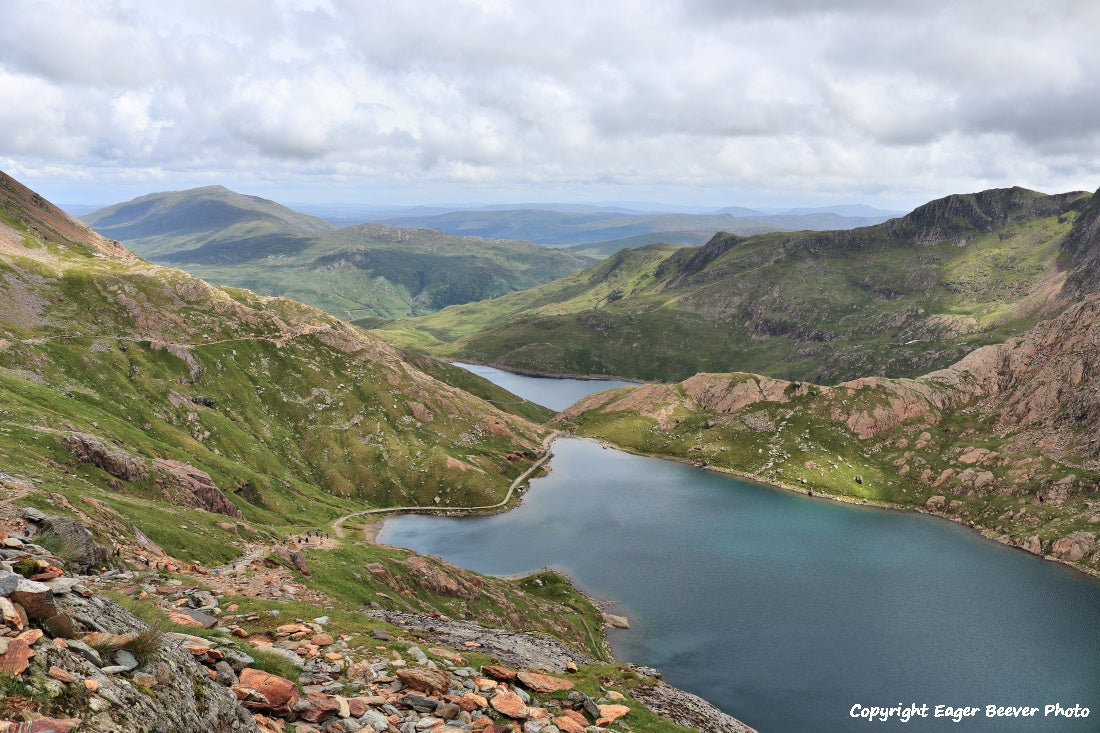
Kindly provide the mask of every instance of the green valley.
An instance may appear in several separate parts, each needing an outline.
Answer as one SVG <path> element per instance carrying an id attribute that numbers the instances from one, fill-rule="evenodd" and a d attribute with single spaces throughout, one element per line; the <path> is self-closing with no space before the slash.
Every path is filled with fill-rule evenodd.
<path id="1" fill-rule="evenodd" d="M 370 317 L 401 317 L 431 313 L 449 305 L 495 297 L 565 276 L 594 262 L 599 257 L 517 241 L 453 236 L 437 230 L 405 229 L 377 224 L 366 224 L 337 229 L 323 221 L 293 211 L 273 202 L 213 186 L 186 191 L 152 194 L 89 214 L 83 219 L 103 235 L 118 239 L 139 254 L 159 263 L 182 267 L 193 275 L 219 284 L 247 288 L 262 294 L 291 297 L 348 320 Z"/>

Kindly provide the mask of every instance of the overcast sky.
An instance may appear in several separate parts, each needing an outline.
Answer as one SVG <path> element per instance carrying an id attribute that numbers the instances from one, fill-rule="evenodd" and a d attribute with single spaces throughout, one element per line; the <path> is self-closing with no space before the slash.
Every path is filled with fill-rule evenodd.
<path id="1" fill-rule="evenodd" d="M 647 200 L 697 205 L 793 205 L 858 202 L 903 209 L 949 193 L 1018 185 L 1048 192 L 1100 188 L 1100 3 L 1093 0 L 634 0 L 242 1 L 4 0 L 0 37 L 0 167 L 58 203 L 112 203 L 145 193 L 217 183 L 281 201 L 399 203 Z"/>

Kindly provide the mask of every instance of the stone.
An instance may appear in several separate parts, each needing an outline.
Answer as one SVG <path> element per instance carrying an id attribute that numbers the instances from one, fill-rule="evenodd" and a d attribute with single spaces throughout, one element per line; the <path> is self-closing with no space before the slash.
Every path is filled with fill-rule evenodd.
<path id="1" fill-rule="evenodd" d="M 926 507 L 928 511 L 933 512 L 942 511 L 946 503 L 946 497 L 941 495 L 932 495 L 926 502 Z"/>
<path id="2" fill-rule="evenodd" d="M 422 713 L 430 713 L 435 711 L 438 701 L 434 698 L 416 694 L 405 694 L 400 699 L 400 703 L 405 706 Z"/>
<path id="3" fill-rule="evenodd" d="M 299 699 L 299 692 L 296 684 L 288 679 L 250 667 L 246 667 L 239 673 L 239 683 L 241 687 L 254 690 L 264 699 L 264 703 L 248 702 L 244 703 L 247 708 L 268 711 L 278 714 L 289 714 L 290 707 Z"/>
<path id="4" fill-rule="evenodd" d="M 100 653 L 84 642 L 79 640 L 74 639 L 67 642 L 68 648 L 96 666 L 101 668 L 105 665 Z"/>
<path id="5" fill-rule="evenodd" d="M 74 681 L 73 675 L 69 672 L 55 665 L 49 668 L 48 675 L 54 679 L 64 683 L 70 683 Z"/>
<path id="6" fill-rule="evenodd" d="M 27 668 L 31 654 L 30 646 L 24 641 L 20 639 L 8 639 L 7 648 L 0 657 L 0 673 L 12 676 L 21 674 Z"/>
<path id="7" fill-rule="evenodd" d="M 367 662 L 358 662 L 350 665 L 346 671 L 346 675 L 350 681 L 356 681 L 371 682 L 377 677 L 376 673 L 372 666 Z"/>
<path id="8" fill-rule="evenodd" d="M 20 604 L 26 612 L 29 619 L 34 620 L 45 619 L 57 615 L 58 610 L 53 599 L 53 591 L 45 584 L 23 578 L 20 578 L 14 591 L 8 596 L 12 602 Z"/>
<path id="9" fill-rule="evenodd" d="M 15 591 L 21 576 L 11 571 L 5 570 L 0 570 L 0 596 L 8 596 Z"/>
<path id="10" fill-rule="evenodd" d="M 86 690 L 90 693 L 96 693 L 99 689 L 99 682 L 94 679 L 86 679 L 82 681 Z"/>
<path id="11" fill-rule="evenodd" d="M 1054 542 L 1051 549 L 1051 554 L 1062 559 L 1072 562 L 1080 561 L 1093 550 L 1096 544 L 1097 536 L 1093 533 L 1081 531 L 1063 537 Z"/>
<path id="12" fill-rule="evenodd" d="M 218 618 L 197 610 L 186 608 L 180 608 L 173 611 L 168 612 L 168 616 L 175 622 L 185 626 L 194 626 L 204 628 L 212 628 L 218 624 Z"/>
<path id="13" fill-rule="evenodd" d="M 572 718 L 564 715 L 552 718 L 552 723 L 559 728 L 562 733 L 585 733 L 585 725 L 576 721 Z"/>
<path id="14" fill-rule="evenodd" d="M 376 710 L 368 710 L 359 717 L 360 722 L 378 732 L 385 731 L 389 728 L 389 722 L 386 716 L 382 713 Z"/>
<path id="15" fill-rule="evenodd" d="M 329 633 L 318 633 L 313 636 L 310 641 L 313 644 L 317 646 L 327 646 L 334 643 L 334 638 Z"/>
<path id="16" fill-rule="evenodd" d="M 24 641 L 31 647 L 45 635 L 43 631 L 39 629 L 28 629 L 18 634 L 17 638 Z"/>
<path id="17" fill-rule="evenodd" d="M 21 514 L 24 519 L 36 524 L 45 520 L 46 516 L 43 512 L 33 507 L 27 506 L 22 509 Z"/>
<path id="18" fill-rule="evenodd" d="M 69 576 L 55 578 L 44 582 L 56 595 L 62 595 L 70 593 L 75 589 L 79 589 L 81 585 L 80 579 Z"/>
<path id="19" fill-rule="evenodd" d="M 25 626 L 25 614 L 21 615 L 18 611 L 13 603 L 6 597 L 0 596 L 0 622 L 13 629 L 18 630 Z"/>
<path id="20" fill-rule="evenodd" d="M 491 699 L 490 704 L 493 709 L 506 716 L 515 719 L 525 719 L 529 717 L 530 712 L 519 696 L 513 693 L 505 691 L 500 691 Z"/>
<path id="21" fill-rule="evenodd" d="M 486 665 L 482 667 L 482 673 L 499 680 L 510 681 L 515 680 L 517 676 L 517 671 L 511 669 L 506 667 L 494 665 Z"/>
<path id="22" fill-rule="evenodd" d="M 538 693 L 552 693 L 560 691 L 571 690 L 575 685 L 570 681 L 550 676 L 528 671 L 520 671 L 517 675 L 518 680 L 529 689 Z"/>
<path id="23" fill-rule="evenodd" d="M 300 718 L 309 722 L 319 723 L 337 716 L 340 711 L 341 706 L 334 696 L 318 692 L 310 692 L 305 699 L 294 706 L 299 713 Z M 303 709 L 297 710 L 304 703 Z"/>
<path id="24" fill-rule="evenodd" d="M 447 702 L 442 702 L 436 706 L 435 713 L 436 716 L 446 721 L 453 720 L 462 712 L 462 708 L 456 704 Z"/>
<path id="25" fill-rule="evenodd" d="M 630 628 L 629 620 L 624 616 L 612 614 L 604 612 L 602 615 L 604 621 L 613 628 L 626 629 Z"/>
<path id="26" fill-rule="evenodd" d="M 116 664 L 122 667 L 126 671 L 132 671 L 138 667 L 138 661 L 130 651 L 124 649 L 120 649 L 115 654 L 115 658 Z"/>
<path id="27" fill-rule="evenodd" d="M 630 708 L 624 705 L 613 704 L 611 705 L 598 705 L 600 715 L 596 722 L 596 726 L 604 726 L 624 716 L 630 712 Z"/>
<path id="28" fill-rule="evenodd" d="M 448 674 L 442 671 L 424 668 L 406 668 L 397 670 L 396 677 L 409 687 L 419 690 L 430 692 L 434 691 L 446 692 L 450 685 L 450 678 Z"/>

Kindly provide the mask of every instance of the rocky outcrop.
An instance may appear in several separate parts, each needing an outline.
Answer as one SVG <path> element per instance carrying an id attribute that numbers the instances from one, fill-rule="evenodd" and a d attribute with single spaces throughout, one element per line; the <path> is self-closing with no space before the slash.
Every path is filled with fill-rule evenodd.
<path id="1" fill-rule="evenodd" d="M 97 571 L 107 564 L 109 554 L 106 548 L 94 541 L 91 533 L 78 519 L 58 516 L 44 516 L 40 523 L 40 530 L 43 535 L 52 535 L 65 549 L 67 561 L 74 566 L 75 570 L 82 572 Z"/>
<path id="2" fill-rule="evenodd" d="M 61 437 L 62 442 L 68 446 L 70 451 L 78 460 L 95 465 L 113 476 L 128 481 L 137 481 L 145 478 L 148 474 L 148 466 L 146 461 L 108 443 L 100 437 L 86 433 L 73 433 Z"/>
<path id="3" fill-rule="evenodd" d="M 80 578 L 52 573 L 53 577 L 40 583 L 20 576 L 10 568 L 28 566 L 0 560 L 0 670 L 42 693 L 38 710 L 27 706 L 28 720 L 10 728 L 0 724 L 2 730 L 66 731 L 76 727 L 83 732 L 147 731 L 159 729 L 198 733 L 214 730 L 257 731 L 254 721 L 229 690 L 216 683 L 189 653 L 106 597 L 93 593 Z M 34 543 L 23 543 L 24 559 L 48 567 L 53 558 Z"/>
<path id="4" fill-rule="evenodd" d="M 157 473 L 157 483 L 165 490 L 173 504 L 198 508 L 211 512 L 222 514 L 243 520 L 243 514 L 230 501 L 207 473 L 188 464 L 179 461 L 167 459 L 155 459 L 152 464 Z"/>
<path id="5" fill-rule="evenodd" d="M 428 634 L 439 643 L 461 648 L 467 646 L 500 659 L 504 664 L 516 668 L 486 666 L 481 669 L 486 676 L 506 682 L 516 680 L 533 693 L 553 689 L 562 691 L 571 689 L 572 683 L 567 679 L 523 670 L 541 669 L 564 674 L 578 665 L 593 664 L 595 660 L 544 635 L 513 632 L 450 619 L 388 611 L 369 611 L 369 615 L 383 619 L 401 628 L 415 629 Z M 719 710 L 702 699 L 666 684 L 655 677 L 656 670 L 636 666 L 636 671 L 644 681 L 641 685 L 630 690 L 630 694 L 657 715 L 707 733 L 753 733 L 753 729 Z M 627 706 L 615 705 L 615 696 L 600 704 L 582 693 L 570 692 L 567 698 L 575 707 L 564 712 L 575 714 L 554 717 L 553 721 L 562 731 L 583 730 L 591 723 L 584 717 L 585 713 L 596 721 L 606 714 L 604 725 L 613 720 Z M 516 719 L 538 718 L 531 710 L 531 703 L 513 690 L 511 696 L 491 698 L 494 709 Z M 573 729 L 569 721 L 582 727 Z"/>
<path id="6" fill-rule="evenodd" d="M 243 516 L 206 472 L 181 461 L 169 459 L 144 459 L 112 445 L 99 436 L 86 433 L 71 433 L 60 438 L 77 460 L 95 465 L 115 477 L 128 481 L 140 481 L 152 476 L 169 501 L 178 506 L 187 506 L 242 519 Z"/>

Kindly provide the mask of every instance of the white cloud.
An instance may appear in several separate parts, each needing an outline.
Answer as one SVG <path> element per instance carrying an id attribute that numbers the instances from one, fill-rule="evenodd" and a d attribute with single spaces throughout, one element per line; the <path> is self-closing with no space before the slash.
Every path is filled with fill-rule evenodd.
<path id="1" fill-rule="evenodd" d="M 26 169 L 116 180 L 199 182 L 250 180 L 300 190 L 305 180 L 325 198 L 353 198 L 356 187 L 380 189 L 388 182 L 453 200 L 469 199 L 467 192 L 557 190 L 668 191 L 669 199 L 767 192 L 838 200 L 870 196 L 918 201 L 953 191 L 1017 184 L 1050 190 L 1096 186 L 1100 179 L 1100 47 L 1091 36 L 1100 22 L 1100 4 L 1071 0 L 991 2 L 740 0 L 506 2 L 502 0 L 296 1 L 195 0 L 185 3 L 141 3 L 124 0 L 9 1 L 0 31 L 0 157 Z"/>

